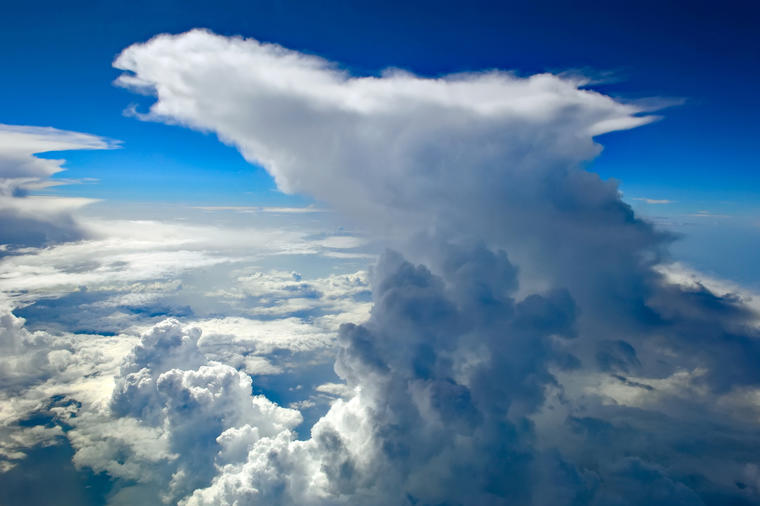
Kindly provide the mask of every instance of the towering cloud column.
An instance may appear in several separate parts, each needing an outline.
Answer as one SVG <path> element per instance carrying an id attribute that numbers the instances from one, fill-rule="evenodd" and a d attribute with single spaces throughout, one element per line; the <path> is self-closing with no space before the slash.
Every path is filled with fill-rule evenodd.
<path id="1" fill-rule="evenodd" d="M 378 76 L 354 77 L 328 61 L 248 39 L 222 37 L 198 30 L 130 46 L 114 62 L 124 72 L 117 83 L 157 97 L 144 119 L 176 123 L 217 134 L 251 161 L 267 168 L 283 191 L 307 193 L 345 213 L 402 254 L 388 252 L 376 267 L 375 306 L 369 322 L 341 327 L 336 371 L 356 393 L 350 400 L 338 401 L 314 427 L 310 441 L 292 441 L 287 434 L 256 442 L 245 461 L 221 467 L 211 486 L 189 496 L 187 504 L 281 503 L 299 504 L 698 504 L 726 496 L 758 500 L 756 485 L 747 486 L 752 459 L 736 445 L 709 443 L 716 436 L 758 447 L 755 438 L 746 438 L 758 411 L 749 399 L 759 391 L 757 318 L 735 297 L 721 297 L 703 288 L 669 285 L 655 268 L 664 260 L 670 236 L 638 218 L 621 198 L 616 186 L 583 168 L 601 149 L 594 139 L 604 133 L 641 126 L 655 119 L 640 108 L 585 88 L 582 80 L 547 74 L 524 77 L 496 71 L 426 78 L 395 70 Z M 736 403 L 744 407 L 727 414 L 725 407 Z"/>

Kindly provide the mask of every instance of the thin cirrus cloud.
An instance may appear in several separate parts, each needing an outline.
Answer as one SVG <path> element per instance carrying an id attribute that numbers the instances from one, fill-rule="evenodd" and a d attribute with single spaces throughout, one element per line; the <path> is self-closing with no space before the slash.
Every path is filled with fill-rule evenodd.
<path id="1" fill-rule="evenodd" d="M 640 218 L 620 198 L 617 186 L 582 168 L 599 153 L 596 135 L 645 125 L 655 119 L 640 105 L 623 103 L 584 87 L 581 80 L 546 74 L 521 77 L 503 71 L 425 78 L 394 69 L 379 76 L 354 77 L 330 62 L 273 45 L 196 30 L 178 36 L 163 35 L 125 49 L 113 65 L 125 71 L 116 83 L 157 97 L 143 118 L 210 131 L 271 173 L 282 191 L 307 193 L 348 215 L 401 253 L 386 252 L 373 272 L 373 310 L 367 322 L 340 326 L 335 371 L 354 395 L 338 400 L 312 428 L 310 439 L 298 440 L 286 429 L 276 437 L 252 439 L 238 432 L 223 441 L 247 441 L 245 449 L 193 483 L 208 483 L 179 499 L 182 504 L 404 504 L 453 502 L 479 504 L 690 504 L 758 500 L 754 400 L 760 387 L 757 313 L 739 295 L 715 293 L 701 284 L 679 283 L 661 273 L 672 236 Z"/>
<path id="2" fill-rule="evenodd" d="M 633 200 L 641 201 L 647 204 L 654 205 L 663 205 L 675 203 L 676 201 L 665 199 L 657 199 L 641 197 L 633 197 Z"/>

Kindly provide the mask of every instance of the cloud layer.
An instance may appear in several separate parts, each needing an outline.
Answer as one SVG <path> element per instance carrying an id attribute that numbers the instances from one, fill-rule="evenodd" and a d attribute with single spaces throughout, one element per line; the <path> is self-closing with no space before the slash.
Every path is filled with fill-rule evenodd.
<path id="1" fill-rule="evenodd" d="M 260 236 L 239 244 L 240 230 L 215 227 L 215 238 L 203 233 L 204 226 L 146 222 L 82 222 L 93 231 L 102 226 L 112 231 L 112 236 L 16 252 L 0 260 L 0 276 L 4 279 L 0 334 L 3 359 L 0 369 L 0 484 L 5 491 L 0 501 L 32 500 L 16 480 L 29 474 L 46 458 L 55 466 L 76 465 L 82 477 L 86 469 L 107 483 L 103 497 L 111 504 L 174 502 L 209 484 L 221 465 L 246 459 L 248 446 L 259 440 L 277 436 L 295 440 L 291 430 L 306 418 L 312 423 L 342 391 L 342 385 L 317 386 L 337 379 L 330 370 L 338 325 L 344 321 L 366 318 L 368 285 L 365 272 L 332 273 L 320 278 L 262 268 L 255 264 L 287 257 L 300 242 L 297 255 L 313 258 L 323 255 L 333 270 L 350 261 L 330 259 L 331 249 L 323 249 L 324 235 L 297 231 L 280 245 L 264 229 L 246 230 L 246 236 Z M 77 503 L 77 476 L 72 468 L 68 485 L 58 498 Z M 280 406 L 259 395 L 252 395 L 252 388 L 277 393 L 282 404 L 297 404 L 301 412 Z M 193 243 L 199 235 L 215 245 Z M 13 313 L 27 314 L 27 321 Z"/>
<path id="2" fill-rule="evenodd" d="M 109 149 L 115 146 L 114 142 L 92 135 L 49 128 L 5 125 L 0 124 L 0 221 L 3 225 L 0 235 L 0 243 L 9 246 L 39 246 L 58 242 L 74 240 L 84 237 L 84 232 L 71 216 L 72 211 L 92 201 L 88 199 L 27 196 L 30 191 L 43 189 L 57 184 L 49 177 L 63 170 L 63 160 L 43 159 L 33 155 L 46 152 L 91 149 Z"/>

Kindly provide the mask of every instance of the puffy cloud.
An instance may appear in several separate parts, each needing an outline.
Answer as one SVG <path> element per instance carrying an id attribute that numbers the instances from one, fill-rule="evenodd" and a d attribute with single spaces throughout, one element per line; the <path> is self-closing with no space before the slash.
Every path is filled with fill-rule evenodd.
<path id="1" fill-rule="evenodd" d="M 565 352 L 555 342 L 573 338 L 575 308 L 565 292 L 552 292 L 515 301 L 510 295 L 516 289 L 515 270 L 503 253 L 496 254 L 480 249 L 471 255 L 494 268 L 477 271 L 465 262 L 471 256 L 458 249 L 450 256 L 450 278 L 441 279 L 422 266 L 413 266 L 394 253 L 386 255 L 378 267 L 374 309 L 370 320 L 362 326 L 347 324 L 342 327 L 336 371 L 348 382 L 342 393 L 357 392 L 348 401 L 339 400 L 313 428 L 311 440 L 278 443 L 276 450 L 254 447 L 243 465 L 225 467 L 209 488 L 194 492 L 186 504 L 233 504 L 237 502 L 286 504 L 339 503 L 389 504 L 453 502 L 483 504 L 508 500 L 525 502 L 550 479 L 534 461 L 555 462 L 556 457 L 536 453 L 531 447 L 532 429 L 523 416 L 534 411 L 542 399 L 545 386 L 554 380 L 547 367 L 551 363 L 566 364 Z M 575 497 L 581 477 L 567 470 L 567 484 L 556 485 L 553 492 Z M 312 473 L 304 488 L 304 473 Z M 260 458 L 263 451 L 271 452 L 268 459 Z"/>
<path id="2" fill-rule="evenodd" d="M 364 324 L 342 326 L 336 370 L 348 386 L 325 388 L 349 397 L 335 402 L 328 413 L 313 426 L 310 440 L 297 442 L 283 433 L 274 447 L 271 441 L 250 447 L 247 459 L 222 467 L 210 486 L 193 492 L 185 504 L 355 504 L 434 504 L 446 501 L 467 504 L 702 504 L 725 498 L 753 500 L 754 491 L 734 485 L 746 474 L 758 438 L 750 435 L 757 415 L 756 389 L 718 395 L 703 383 L 705 372 L 679 373 L 660 379 L 643 375 L 633 347 L 623 341 L 601 341 L 598 361 L 585 365 L 567 351 L 583 337 L 576 331 L 580 313 L 566 291 L 554 291 L 515 298 L 514 268 L 504 254 L 453 248 L 446 261 L 451 267 L 442 278 L 389 253 L 377 267 L 372 318 Z M 464 258 L 493 267 L 478 275 L 461 262 Z"/>
<path id="3" fill-rule="evenodd" d="M 70 427 L 67 422 L 83 405 L 86 412 L 111 393 L 113 375 L 121 359 L 133 343 L 128 337 L 110 337 L 91 335 L 76 335 L 68 333 L 52 333 L 42 330 L 30 331 L 25 326 L 25 320 L 14 315 L 10 303 L 2 298 L 0 306 L 0 351 L 3 357 L 0 367 L 0 432 L 3 442 L 0 446 L 0 470 L 6 471 L 20 463 L 35 446 L 58 445 L 66 436 L 62 428 Z"/>
<path id="4" fill-rule="evenodd" d="M 600 150 L 594 135 L 651 121 L 640 108 L 582 88 L 582 81 L 546 74 L 524 78 L 502 72 L 423 78 L 399 71 L 371 77 L 352 77 L 327 61 L 251 40 L 221 37 L 201 30 L 175 36 L 164 36 L 127 48 L 114 64 L 127 71 L 120 79 L 122 85 L 152 90 L 158 98 L 145 118 L 174 122 L 217 132 L 222 140 L 235 144 L 248 159 L 263 164 L 285 190 L 306 192 L 326 201 L 383 235 L 414 260 L 422 261 L 439 271 L 442 267 L 436 251 L 446 242 L 471 244 L 483 241 L 488 247 L 506 249 L 519 268 L 522 289 L 565 288 L 583 310 L 584 320 L 578 323 L 601 335 L 611 332 L 598 323 L 630 319 L 635 312 L 645 313 L 648 288 L 659 280 L 650 268 L 661 259 L 667 236 L 636 217 L 619 196 L 616 186 L 580 168 Z M 217 83 L 219 74 L 230 76 L 221 87 Z"/>
<path id="5" fill-rule="evenodd" d="M 448 502 L 471 504 L 689 504 L 758 500 L 751 478 L 758 442 L 751 432 L 757 418 L 759 339 L 757 313 L 736 296 L 674 282 L 661 272 L 671 236 L 636 216 L 614 184 L 582 168 L 602 149 L 593 139 L 603 133 L 639 126 L 655 119 L 640 108 L 586 89 L 581 79 L 544 74 L 526 77 L 498 71 L 426 78 L 399 71 L 355 78 L 326 60 L 248 39 L 224 37 L 198 30 L 130 46 L 116 59 L 120 85 L 155 94 L 156 100 L 144 117 L 213 132 L 272 173 L 282 190 L 308 193 L 346 213 L 402 251 L 412 262 L 388 253 L 375 270 L 371 318 L 364 324 L 342 326 L 335 369 L 354 396 L 336 401 L 304 442 L 285 432 L 249 445 L 246 460 L 224 465 L 208 487 L 192 491 L 185 504 L 432 504 Z"/>
<path id="6" fill-rule="evenodd" d="M 334 396 L 317 395 L 313 387 L 336 378 L 330 367 L 338 324 L 367 316 L 368 280 L 365 272 L 311 276 L 277 270 L 263 270 L 259 263 L 267 256 L 279 258 L 279 247 L 264 228 L 240 247 L 239 229 L 216 229 L 218 240 L 210 251 L 209 236 L 197 241 L 210 227 L 155 223 L 159 233 L 146 225 L 119 228 L 109 237 L 18 252 L 1 260 L 9 300 L 3 299 L 0 377 L 0 467 L 17 473 L 0 476 L 6 482 L 35 468 L 41 447 L 56 444 L 63 459 L 70 452 L 79 471 L 90 469 L 112 483 L 111 504 L 176 500 L 208 484 L 219 469 L 246 459 L 249 446 L 284 432 L 286 440 L 303 418 L 296 410 L 282 408 L 251 391 L 280 392 L 284 405 L 301 405 L 310 422 L 325 412 Z M 310 246 L 313 229 L 290 234 L 314 257 L 323 251 L 320 245 Z M 162 315 L 166 308 L 178 304 L 180 299 L 191 307 L 182 317 L 190 326 Z M 248 374 L 288 375 L 253 384 Z M 113 330 L 114 336 L 85 333 L 82 328 Z M 309 302 L 291 314 L 290 298 Z M 330 261 L 330 272 L 344 261 Z M 31 324 L 14 313 L 26 315 Z M 205 313 L 227 316 L 205 317 Z M 140 338 L 133 335 L 144 328 Z"/>
<path id="7" fill-rule="evenodd" d="M 124 360 L 115 382 L 108 409 L 85 414 L 84 421 L 76 421 L 69 438 L 76 451 L 74 458 L 75 464 L 107 472 L 114 478 L 124 480 L 124 486 L 156 492 L 165 502 L 172 502 L 207 484 L 216 473 L 216 465 L 222 466 L 240 460 L 247 455 L 246 448 L 263 438 L 274 437 L 282 432 L 287 433 L 303 420 L 297 411 L 279 407 L 264 397 L 252 395 L 252 377 L 226 364 L 208 361 L 198 347 L 200 329 L 183 327 L 177 320 L 164 320 L 143 334 L 139 342 Z M 124 490 L 121 495 L 135 494 Z"/>
<path id="8" fill-rule="evenodd" d="M 43 159 L 33 155 L 45 152 L 90 149 L 109 149 L 117 146 L 113 142 L 92 135 L 49 128 L 5 125 L 0 124 L 0 222 L 2 226 L 0 233 L 0 243 L 15 246 L 40 246 L 52 243 L 81 239 L 86 233 L 71 215 L 71 211 L 91 202 L 91 199 L 29 196 L 30 191 L 45 188 L 57 184 L 49 177 L 63 170 L 63 160 Z"/>

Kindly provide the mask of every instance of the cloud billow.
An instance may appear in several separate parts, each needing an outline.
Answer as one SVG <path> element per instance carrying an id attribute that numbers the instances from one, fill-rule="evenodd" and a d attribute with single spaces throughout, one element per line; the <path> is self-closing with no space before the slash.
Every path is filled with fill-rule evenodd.
<path id="1" fill-rule="evenodd" d="M 163 35 L 125 49 L 114 64 L 125 72 L 117 83 L 157 97 L 144 119 L 168 122 L 214 133 L 270 172 L 283 191 L 307 193 L 345 213 L 401 253 L 386 253 L 374 271 L 372 316 L 366 323 L 341 326 L 335 370 L 354 394 L 336 402 L 313 427 L 310 440 L 298 441 L 287 428 L 218 454 L 217 466 L 197 481 L 174 486 L 183 504 L 686 504 L 751 503 L 760 500 L 755 426 L 759 380 L 758 318 L 740 299 L 704 288 L 670 283 L 660 270 L 671 236 L 637 217 L 621 199 L 616 184 L 583 169 L 601 151 L 595 136 L 642 125 L 655 119 L 644 110 L 586 88 L 581 80 L 546 74 L 524 77 L 497 71 L 425 78 L 394 69 L 378 76 L 354 77 L 330 62 L 273 45 L 196 30 L 178 36 Z M 155 392 L 178 392 L 197 379 L 187 377 L 158 380 Z M 177 438 L 172 452 L 187 455 L 191 439 Z M 226 428 L 245 440 L 249 426 Z M 123 384 L 140 384 L 136 376 Z"/>

